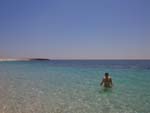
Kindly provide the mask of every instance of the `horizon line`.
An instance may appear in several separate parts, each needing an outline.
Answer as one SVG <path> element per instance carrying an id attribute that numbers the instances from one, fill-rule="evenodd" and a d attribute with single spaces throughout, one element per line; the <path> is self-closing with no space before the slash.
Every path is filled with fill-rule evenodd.
<path id="1" fill-rule="evenodd" d="M 0 58 L 0 60 L 24 60 L 37 59 L 43 59 L 56 60 L 150 60 L 150 58 L 134 58 L 136 59 L 132 58 L 111 58 L 113 59 L 109 58 L 111 59 L 107 58 L 105 59 L 103 58 L 98 58 L 100 59 L 96 58 L 98 59 L 92 58 L 94 59 L 90 58 L 84 58 L 86 59 L 80 58 L 54 58 L 40 57 L 30 57 L 32 58 L 28 57 L 30 58 Z"/>

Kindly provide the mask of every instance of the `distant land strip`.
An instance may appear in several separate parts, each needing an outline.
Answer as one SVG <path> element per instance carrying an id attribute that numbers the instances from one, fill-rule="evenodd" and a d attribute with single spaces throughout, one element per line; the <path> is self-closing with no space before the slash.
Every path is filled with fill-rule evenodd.
<path id="1" fill-rule="evenodd" d="M 0 61 L 49 61 L 51 59 L 43 58 L 27 58 L 19 59 L 7 58 L 3 58 L 1 59 L 0 57 Z"/>

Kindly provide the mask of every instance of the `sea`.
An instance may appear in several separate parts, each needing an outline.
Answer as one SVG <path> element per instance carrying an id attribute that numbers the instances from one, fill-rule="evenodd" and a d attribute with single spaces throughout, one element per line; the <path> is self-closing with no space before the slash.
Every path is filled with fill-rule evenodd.
<path id="1" fill-rule="evenodd" d="M 52 60 L 48 61 L 7 61 L 0 62 L 0 113 L 150 113 L 150 60 Z M 113 87 L 108 89 L 103 88 L 100 84 L 105 72 L 109 73 L 112 79 L 113 83 Z"/>

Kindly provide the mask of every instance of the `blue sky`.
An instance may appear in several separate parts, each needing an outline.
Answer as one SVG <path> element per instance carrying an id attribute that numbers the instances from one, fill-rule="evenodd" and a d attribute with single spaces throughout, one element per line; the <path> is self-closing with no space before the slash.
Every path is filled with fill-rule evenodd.
<path id="1" fill-rule="evenodd" d="M 22 58 L 29 57 L 40 57 L 56 59 L 150 59 L 150 12 L 150 4 L 149 0 L 0 0 L 0 57 Z"/>

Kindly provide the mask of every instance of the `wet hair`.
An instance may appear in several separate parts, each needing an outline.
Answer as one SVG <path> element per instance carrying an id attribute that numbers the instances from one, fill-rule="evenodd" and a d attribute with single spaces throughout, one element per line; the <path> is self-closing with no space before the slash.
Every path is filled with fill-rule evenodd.
<path id="1" fill-rule="evenodd" d="M 109 73 L 105 73 L 105 76 L 109 76 Z"/>

